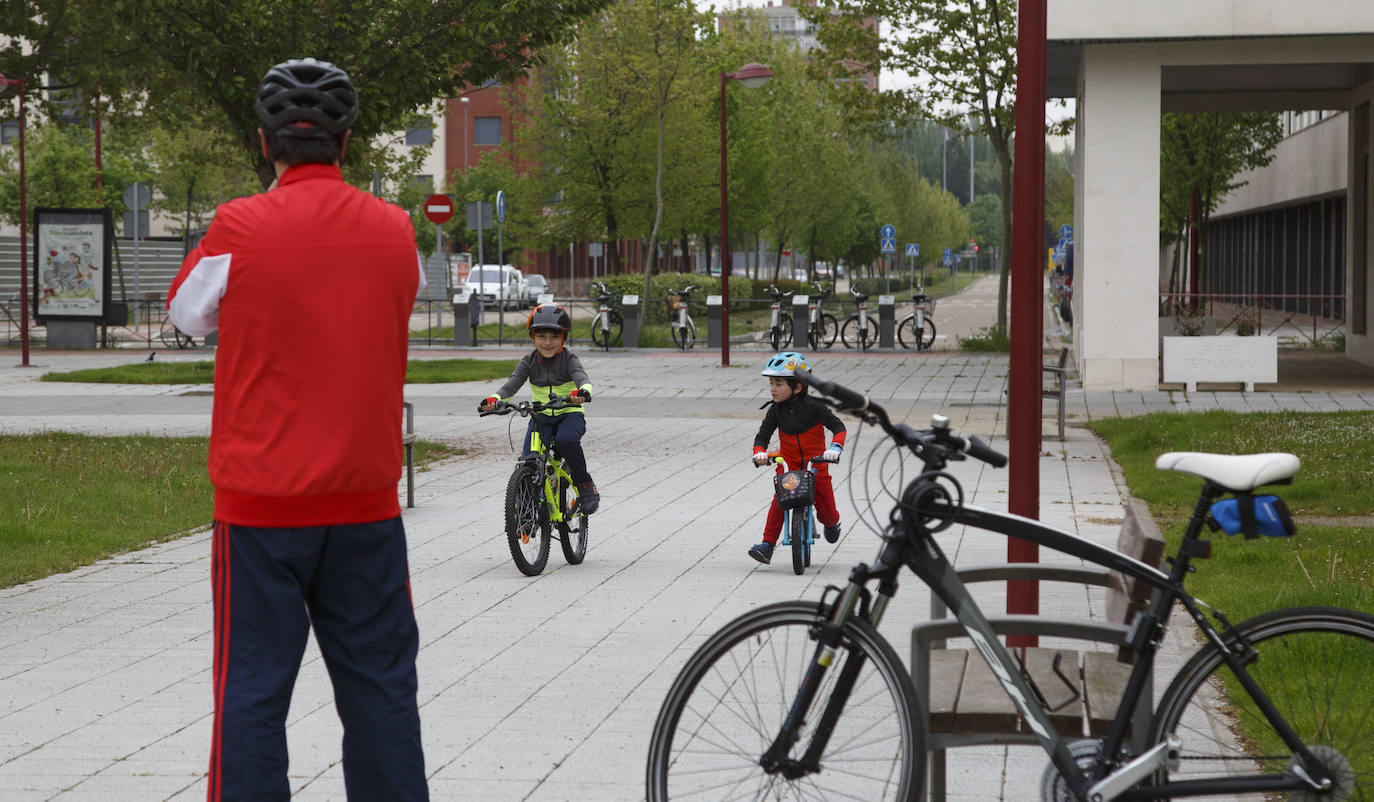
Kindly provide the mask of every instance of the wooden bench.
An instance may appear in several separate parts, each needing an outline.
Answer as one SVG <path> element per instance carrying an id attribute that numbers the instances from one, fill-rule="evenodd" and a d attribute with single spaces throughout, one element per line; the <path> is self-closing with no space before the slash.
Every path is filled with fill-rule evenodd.
<path id="1" fill-rule="evenodd" d="M 1064 441 L 1067 360 L 1069 356 L 1069 349 L 1065 347 L 1060 350 L 1057 365 L 1042 365 L 1042 373 L 1048 373 L 1053 379 L 1053 386 L 1049 389 L 1042 388 L 1041 394 L 1042 398 L 1051 398 L 1057 401 L 1058 436 L 1060 441 Z"/>
<path id="2" fill-rule="evenodd" d="M 1051 706 L 1071 698 L 1070 686 L 1053 671 L 1054 656 L 1060 655 L 1060 670 L 1080 696 L 1076 701 L 1048 715 L 1059 733 L 1072 737 L 1104 737 L 1115 714 L 1131 669 L 1127 637 L 1134 614 L 1147 606 L 1154 589 L 1149 584 L 1094 565 L 1087 568 L 1024 563 L 973 567 L 956 572 L 964 583 L 1015 579 L 1079 583 L 1107 588 L 1106 620 L 1062 619 L 1033 615 L 988 616 L 994 631 L 1001 635 L 1032 635 L 1103 643 L 1118 647 L 1111 651 L 1040 648 L 1025 649 L 1025 668 Z M 949 618 L 943 602 L 932 595 L 932 620 L 915 626 L 912 633 L 912 671 L 917 692 L 928 704 L 930 800 L 944 802 L 946 790 L 945 749 L 966 745 L 1038 743 L 1023 723 L 1008 696 L 980 655 L 972 649 L 946 649 L 945 638 L 967 639 L 959 623 Z M 1133 498 L 1128 500 L 1118 541 L 1119 551 L 1155 567 L 1160 564 L 1165 545 L 1144 501 Z M 1140 741 L 1146 737 L 1151 716 L 1152 683 L 1148 683 L 1132 719 L 1132 736 Z"/>
<path id="3" fill-rule="evenodd" d="M 407 485 L 407 508 L 414 508 L 414 462 L 413 455 L 415 442 L 417 437 L 414 427 L 414 408 L 412 402 L 403 402 L 404 418 L 404 428 L 402 432 L 401 443 L 405 450 L 405 454 Z"/>

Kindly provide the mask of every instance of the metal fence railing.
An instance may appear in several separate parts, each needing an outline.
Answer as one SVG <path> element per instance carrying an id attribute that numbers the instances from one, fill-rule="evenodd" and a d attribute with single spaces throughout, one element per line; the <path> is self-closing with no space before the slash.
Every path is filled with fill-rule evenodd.
<path id="1" fill-rule="evenodd" d="M 1321 345 L 1344 336 L 1346 324 L 1346 296 L 1339 294 L 1277 294 L 1228 292 L 1224 293 L 1160 293 L 1160 316 L 1177 318 L 1175 328 L 1199 334 L 1210 320 L 1217 334 L 1272 335 L 1298 343 Z"/>

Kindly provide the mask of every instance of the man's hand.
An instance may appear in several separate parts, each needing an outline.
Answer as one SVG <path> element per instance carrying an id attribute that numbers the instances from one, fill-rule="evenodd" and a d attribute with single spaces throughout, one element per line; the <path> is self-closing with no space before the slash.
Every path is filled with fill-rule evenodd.
<path id="1" fill-rule="evenodd" d="M 490 412 L 495 410 L 499 401 L 498 397 L 492 396 L 480 401 L 478 408 L 479 412 Z"/>
<path id="2" fill-rule="evenodd" d="M 769 459 L 767 452 L 757 452 L 752 455 L 752 462 L 756 467 L 760 467 L 768 463 Z"/>

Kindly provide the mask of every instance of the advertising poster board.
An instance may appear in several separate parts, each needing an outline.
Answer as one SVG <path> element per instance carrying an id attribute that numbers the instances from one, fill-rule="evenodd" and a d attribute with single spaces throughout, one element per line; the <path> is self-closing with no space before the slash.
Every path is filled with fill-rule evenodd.
<path id="1" fill-rule="evenodd" d="M 42 324 L 46 319 L 100 320 L 104 318 L 111 291 L 113 226 L 109 209 L 67 209 L 39 208 L 34 211 L 33 307 L 36 321 Z"/>

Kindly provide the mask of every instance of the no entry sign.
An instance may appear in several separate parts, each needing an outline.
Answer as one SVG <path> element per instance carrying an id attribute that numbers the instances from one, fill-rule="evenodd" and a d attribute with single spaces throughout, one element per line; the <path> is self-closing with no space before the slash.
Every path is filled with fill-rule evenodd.
<path id="1" fill-rule="evenodd" d="M 437 225 L 445 223 L 453 216 L 454 210 L 453 202 L 448 196 L 441 194 L 435 194 L 426 198 L 424 208 L 426 218 Z"/>

